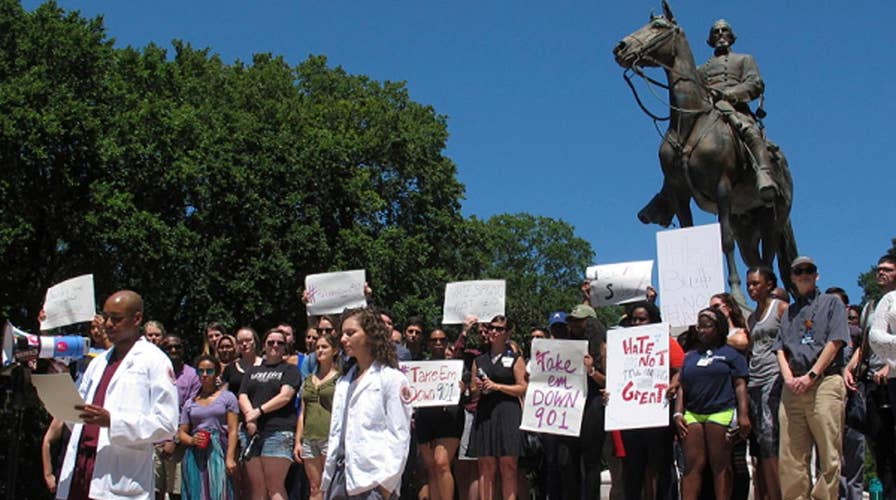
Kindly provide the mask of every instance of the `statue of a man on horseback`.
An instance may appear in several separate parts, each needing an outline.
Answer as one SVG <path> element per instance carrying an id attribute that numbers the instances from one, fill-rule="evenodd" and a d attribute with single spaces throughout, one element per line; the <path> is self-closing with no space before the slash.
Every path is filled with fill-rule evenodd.
<path id="1" fill-rule="evenodd" d="M 755 162 L 757 190 L 763 202 L 768 205 L 773 204 L 777 191 L 777 185 L 773 178 L 773 163 L 768 147 L 762 135 L 755 117 L 749 106 L 749 102 L 760 97 L 764 91 L 764 84 L 757 65 L 752 56 L 733 52 L 730 47 L 736 42 L 736 35 L 728 22 L 722 19 L 714 23 L 710 30 L 707 42 L 714 50 L 713 55 L 699 70 L 711 92 L 716 108 L 735 130 L 748 148 Z"/>
<path id="2" fill-rule="evenodd" d="M 751 56 L 730 51 L 736 37 L 728 22 L 718 20 L 710 31 L 707 42 L 714 50 L 712 57 L 698 68 L 683 29 L 678 25 L 667 2 L 663 0 L 663 15 L 652 16 L 647 24 L 621 39 L 613 51 L 617 63 L 625 69 L 623 74 L 642 110 L 656 122 L 669 121 L 658 151 L 664 180 L 661 190 L 638 214 L 640 221 L 668 226 L 676 217 L 681 227 L 693 226 L 692 200 L 704 211 L 718 215 L 731 292 L 743 302 L 734 250 L 736 244 L 748 266 L 769 265 L 776 259 L 784 277 L 789 275 L 789 264 L 798 254 L 789 216 L 793 197 L 793 185 L 784 153 L 764 138 L 759 120 L 749 108 L 749 103 L 763 95 L 764 85 L 758 67 Z M 667 88 L 669 115 L 663 118 L 646 108 L 630 80 L 632 74 L 638 75 L 651 85 Z M 650 67 L 662 68 L 667 83 L 648 77 L 643 70 Z"/>

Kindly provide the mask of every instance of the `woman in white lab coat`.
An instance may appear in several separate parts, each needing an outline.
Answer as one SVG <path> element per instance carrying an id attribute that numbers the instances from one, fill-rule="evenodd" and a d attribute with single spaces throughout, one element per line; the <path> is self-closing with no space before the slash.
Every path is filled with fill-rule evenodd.
<path id="1" fill-rule="evenodd" d="M 411 406 L 405 401 L 409 395 L 407 379 L 398 367 L 395 349 L 390 340 L 390 333 L 378 315 L 369 308 L 346 310 L 341 321 L 341 341 L 345 354 L 356 361 L 337 382 L 333 404 L 327 456 L 322 484 L 326 499 L 338 500 L 357 495 L 361 498 L 378 499 L 398 498 L 398 489 L 409 451 Z"/>

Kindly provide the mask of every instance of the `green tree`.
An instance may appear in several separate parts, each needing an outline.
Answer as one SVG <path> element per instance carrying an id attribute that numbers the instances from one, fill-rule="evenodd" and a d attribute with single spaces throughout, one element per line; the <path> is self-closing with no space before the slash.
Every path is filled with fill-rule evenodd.
<path id="1" fill-rule="evenodd" d="M 564 221 L 522 213 L 496 215 L 484 221 L 473 217 L 468 221 L 469 241 L 474 244 L 468 249 L 474 256 L 474 266 L 468 269 L 466 279 L 503 279 L 507 281 L 506 313 L 515 326 L 517 336 L 527 336 L 530 328 L 546 325 L 548 313 L 555 310 L 569 311 L 573 305 L 581 301 L 580 287 L 585 268 L 591 264 L 594 254 L 589 243 L 575 235 L 573 227 Z"/>
<path id="2" fill-rule="evenodd" d="M 866 302 L 879 299 L 882 294 L 876 280 L 877 273 L 876 275 L 877 264 L 875 259 L 874 265 L 866 272 L 860 274 L 857 281 L 858 285 L 863 288 L 863 294 L 862 301 Z M 896 255 L 896 238 L 891 240 L 891 248 L 885 253 Z"/>

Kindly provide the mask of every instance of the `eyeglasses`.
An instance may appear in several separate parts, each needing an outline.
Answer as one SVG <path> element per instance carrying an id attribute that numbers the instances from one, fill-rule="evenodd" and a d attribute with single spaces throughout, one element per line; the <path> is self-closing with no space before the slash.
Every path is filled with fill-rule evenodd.
<path id="1" fill-rule="evenodd" d="M 790 271 L 794 276 L 807 275 L 811 275 L 816 273 L 817 267 L 811 266 L 809 267 L 795 268 Z"/>
<path id="2" fill-rule="evenodd" d="M 266 340 L 266 345 L 270 347 L 281 346 L 286 345 L 286 341 L 276 340 L 268 340 L 267 342 Z"/>
<path id="3" fill-rule="evenodd" d="M 499 333 L 502 333 L 506 331 L 506 327 L 497 325 L 490 325 L 487 327 L 488 331 L 495 331 Z"/>
<path id="4" fill-rule="evenodd" d="M 210 376 L 215 374 L 215 369 L 213 368 L 198 368 L 197 367 L 196 372 L 199 376 Z"/>

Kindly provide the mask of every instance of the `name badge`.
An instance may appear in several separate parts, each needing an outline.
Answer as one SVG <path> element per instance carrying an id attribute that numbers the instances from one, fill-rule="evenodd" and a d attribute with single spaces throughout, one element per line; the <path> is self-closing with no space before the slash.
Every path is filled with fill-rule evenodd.
<path id="1" fill-rule="evenodd" d="M 510 368 L 511 367 L 513 362 L 513 358 L 507 357 L 502 357 L 501 360 L 502 365 L 506 368 Z"/>
<path id="2" fill-rule="evenodd" d="M 814 336 L 813 332 L 810 330 L 803 333 L 801 340 L 801 344 L 805 345 L 809 345 L 814 343 Z"/>

